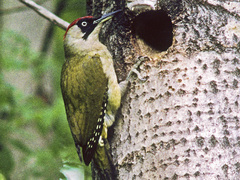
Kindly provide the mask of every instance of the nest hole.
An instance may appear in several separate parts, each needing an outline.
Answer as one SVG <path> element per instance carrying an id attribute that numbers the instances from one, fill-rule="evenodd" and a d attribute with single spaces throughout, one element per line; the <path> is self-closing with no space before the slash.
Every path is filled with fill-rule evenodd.
<path id="1" fill-rule="evenodd" d="M 136 16 L 133 21 L 133 32 L 136 36 L 140 38 L 148 45 L 152 48 L 159 51 L 165 51 L 172 45 L 173 39 L 173 27 L 171 19 L 168 15 L 166 11 L 162 10 L 158 10 L 156 11 L 150 11 L 144 12 Z"/>

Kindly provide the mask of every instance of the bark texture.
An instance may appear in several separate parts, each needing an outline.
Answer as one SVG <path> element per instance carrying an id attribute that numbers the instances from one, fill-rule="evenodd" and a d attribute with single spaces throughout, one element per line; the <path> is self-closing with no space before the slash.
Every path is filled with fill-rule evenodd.
<path id="1" fill-rule="evenodd" d="M 125 31 L 130 33 L 119 38 L 116 33 L 110 34 L 105 42 L 111 51 L 115 59 L 118 72 L 123 68 L 123 74 L 128 70 L 123 67 L 132 57 L 131 64 L 137 55 L 147 56 L 151 59 L 140 67 L 140 74 L 146 78 L 146 82 L 136 78 L 131 81 L 128 92 L 122 103 L 122 108 L 116 123 L 110 131 L 110 142 L 114 163 L 117 170 L 116 179 L 227 179 L 240 179 L 240 137 L 239 133 L 240 107 L 240 91 L 239 87 L 240 75 L 240 22 L 239 11 L 235 5 L 240 6 L 240 2 L 233 5 L 231 1 L 195 1 L 185 0 L 183 1 L 161 1 L 157 4 L 168 10 L 174 24 L 174 43 L 166 52 L 156 52 L 135 37 L 126 25 Z M 132 14 L 127 22 L 131 25 Z M 115 30 L 119 33 L 119 27 Z M 120 3 L 120 8 L 124 5 Z"/>

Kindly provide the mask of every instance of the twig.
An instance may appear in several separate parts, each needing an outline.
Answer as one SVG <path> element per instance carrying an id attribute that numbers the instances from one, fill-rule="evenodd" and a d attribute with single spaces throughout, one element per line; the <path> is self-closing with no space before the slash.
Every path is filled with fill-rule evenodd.
<path id="1" fill-rule="evenodd" d="M 18 0 L 23 3 L 27 6 L 31 8 L 35 11 L 40 15 L 45 18 L 51 22 L 55 24 L 61 28 L 65 30 L 66 30 L 69 24 L 69 23 L 63 20 L 52 13 L 46 9 L 41 6 L 30 0 Z"/>
<path id="2" fill-rule="evenodd" d="M 9 14 L 21 12 L 27 10 L 25 9 L 29 9 L 29 8 L 22 4 L 21 5 L 13 7 L 6 8 L 2 8 L 1 6 L 0 10 L 0 14 L 3 15 L 7 15 Z M 38 4 L 41 4 L 45 2 L 46 1 L 48 0 L 36 0 L 37 5 Z"/>

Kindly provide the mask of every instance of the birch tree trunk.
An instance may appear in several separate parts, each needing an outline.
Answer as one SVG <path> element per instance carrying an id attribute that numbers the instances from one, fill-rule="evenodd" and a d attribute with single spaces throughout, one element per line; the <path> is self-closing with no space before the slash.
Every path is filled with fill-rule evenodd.
<path id="1" fill-rule="evenodd" d="M 97 14 L 108 9 L 118 9 L 127 6 L 134 11 L 126 14 L 118 27 L 102 34 L 101 38 L 111 51 L 114 57 L 116 70 L 120 81 L 124 79 L 127 71 L 137 56 L 146 56 L 151 58 L 140 67 L 140 73 L 147 81 L 141 81 L 138 77 L 131 81 L 128 92 L 122 103 L 122 107 L 116 122 L 110 132 L 109 136 L 113 159 L 117 170 L 116 179 L 240 179 L 240 135 L 239 131 L 240 107 L 239 101 L 240 61 L 240 19 L 239 15 L 240 9 L 240 3 L 236 1 L 222 1 L 218 0 L 196 1 L 185 0 L 181 1 L 174 0 L 168 1 L 148 2 L 134 1 L 127 5 L 120 1 L 104 1 L 98 0 L 93 2 L 88 0 L 88 12 Z M 131 32 L 131 24 L 137 14 L 137 7 L 141 7 L 145 10 L 154 10 L 162 8 L 168 11 L 174 26 L 174 38 L 172 46 L 166 51 L 160 52 L 154 50 Z"/>

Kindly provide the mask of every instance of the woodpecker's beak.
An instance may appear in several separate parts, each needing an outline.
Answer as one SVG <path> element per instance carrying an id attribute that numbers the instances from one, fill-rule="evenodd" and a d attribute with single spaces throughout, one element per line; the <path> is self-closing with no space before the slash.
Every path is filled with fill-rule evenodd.
<path id="1" fill-rule="evenodd" d="M 93 24 L 96 24 L 104 22 L 108 20 L 114 16 L 116 14 L 122 11 L 123 10 L 119 10 L 112 12 L 104 15 L 94 21 Z"/>

